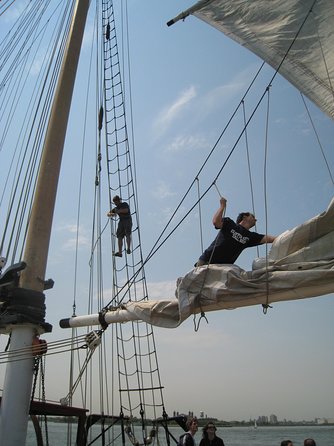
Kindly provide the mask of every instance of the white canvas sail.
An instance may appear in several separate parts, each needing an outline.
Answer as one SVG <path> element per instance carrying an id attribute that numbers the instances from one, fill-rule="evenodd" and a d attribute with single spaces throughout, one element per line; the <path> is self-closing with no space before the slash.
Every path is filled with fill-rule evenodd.
<path id="1" fill-rule="evenodd" d="M 176 299 L 168 299 L 159 301 L 131 302 L 121 308 L 108 312 L 105 317 L 107 323 L 122 322 L 139 319 L 154 325 L 167 328 L 174 328 L 179 325 L 192 314 L 225 309 L 234 309 L 240 307 L 313 297 L 328 294 L 334 291 L 334 198 L 329 205 L 327 210 L 293 229 L 285 232 L 277 237 L 269 253 L 267 260 L 262 258 L 254 260 L 252 271 L 246 271 L 235 265 L 212 265 L 195 268 L 177 280 Z M 62 322 L 63 327 L 99 324 L 99 315 L 72 318 Z"/>
<path id="2" fill-rule="evenodd" d="M 218 29 L 229 37 L 247 48 L 273 67 L 300 91 L 310 99 L 330 117 L 334 118 L 334 97 L 333 93 L 334 77 L 334 35 L 333 31 L 334 15 L 334 4 L 332 0 L 255 0 L 246 2 L 242 0 L 203 0 L 168 23 L 171 23 L 192 14 Z"/>

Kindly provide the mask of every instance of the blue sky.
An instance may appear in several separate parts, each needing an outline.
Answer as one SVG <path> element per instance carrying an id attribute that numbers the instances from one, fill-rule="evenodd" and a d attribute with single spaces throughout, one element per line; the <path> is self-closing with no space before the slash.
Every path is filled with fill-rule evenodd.
<path id="1" fill-rule="evenodd" d="M 131 81 L 141 233 L 144 255 L 148 253 L 204 161 L 261 64 L 260 60 L 213 28 L 192 17 L 169 28 L 165 23 L 195 2 L 171 0 L 167 2 L 128 2 L 132 77 Z M 202 320 L 199 331 L 195 332 L 191 318 L 176 330 L 155 329 L 161 374 L 167 407 L 170 413 L 174 410 L 200 412 L 226 420 L 251 418 L 274 413 L 281 419 L 313 419 L 317 417 L 334 418 L 334 357 L 333 350 L 334 330 L 332 320 L 334 304 L 332 296 L 276 304 L 264 315 L 261 308 L 255 307 L 207 314 L 208 324 Z M 333 188 L 299 93 L 278 75 L 270 92 L 270 121 L 268 135 L 268 159 L 266 175 L 268 233 L 278 234 L 299 224 L 324 210 L 333 196 Z M 55 326 L 52 338 L 67 337 L 71 334 L 57 328 L 58 320 L 72 313 L 72 285 L 76 213 L 73 203 L 78 195 L 72 181 L 78 174 L 79 162 L 75 150 L 80 141 L 80 112 L 72 116 L 74 130 L 68 135 L 56 212 L 47 275 L 55 279 L 56 287 L 47 293 L 48 321 Z M 189 271 L 202 251 L 198 209 L 195 209 L 145 267 L 151 299 L 173 297 L 177 278 Z M 250 209 L 251 201 L 245 143 L 239 144 L 217 182 L 218 189 L 227 199 L 227 215 L 233 218 L 241 211 Z M 264 153 L 266 106 L 264 102 L 248 131 L 258 232 L 265 232 L 264 167 Z M 213 181 L 240 131 L 242 119 L 241 113 L 201 176 L 200 185 L 202 192 Z M 308 102 L 330 166 L 334 165 L 333 143 L 334 123 Z M 80 243 L 78 296 L 85 295 L 84 287 L 88 271 L 90 236 L 88 229 L 90 216 L 88 210 L 80 232 Z M 202 202 L 203 245 L 207 246 L 216 234 L 210 220 L 219 203 L 218 191 L 213 187 Z M 274 73 L 266 66 L 254 91 L 245 104 L 249 114 Z M 50 399 L 58 399 L 66 382 L 56 369 L 59 379 L 52 379 Z M 257 255 L 256 249 L 249 249 L 238 260 L 238 265 L 249 270 L 253 259 Z M 197 199 L 198 190 L 194 189 L 181 208 L 180 219 Z M 85 314 L 87 304 L 78 298 L 78 314 Z M 91 194 L 91 182 L 84 180 L 88 191 L 83 201 L 83 207 Z M 94 169 L 94 153 L 88 155 L 87 166 Z M 83 95 L 79 83 L 73 100 Z M 261 246 L 260 256 L 266 252 Z"/>

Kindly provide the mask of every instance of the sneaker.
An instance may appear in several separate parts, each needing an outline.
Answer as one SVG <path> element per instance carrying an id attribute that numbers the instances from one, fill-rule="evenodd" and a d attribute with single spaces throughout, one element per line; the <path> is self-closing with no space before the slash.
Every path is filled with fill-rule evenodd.
<path id="1" fill-rule="evenodd" d="M 114 256 L 118 257 L 122 257 L 122 253 L 117 252 L 113 254 Z"/>
<path id="2" fill-rule="evenodd" d="M 127 249 L 126 253 L 127 251 L 127 254 L 131 254 L 131 249 Z"/>

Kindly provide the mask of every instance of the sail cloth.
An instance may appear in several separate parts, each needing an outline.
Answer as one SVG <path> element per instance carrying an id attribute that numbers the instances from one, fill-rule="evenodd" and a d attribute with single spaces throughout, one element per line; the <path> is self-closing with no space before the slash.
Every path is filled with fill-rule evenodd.
<path id="1" fill-rule="evenodd" d="M 295 228 L 287 231 L 277 237 L 271 248 L 267 259 L 256 259 L 253 263 L 252 271 L 246 271 L 235 265 L 214 265 L 198 267 L 189 272 L 182 278 L 178 279 L 176 293 L 178 299 L 152 302 L 132 303 L 128 309 L 134 313 L 136 317 L 154 325 L 170 328 L 176 327 L 192 314 L 225 309 L 233 309 L 240 307 L 313 297 L 328 294 L 334 291 L 334 198 L 326 211 Z"/>
<path id="2" fill-rule="evenodd" d="M 240 0 L 202 0 L 169 22 L 169 24 L 192 14 L 218 29 L 237 42 L 247 48 L 269 64 L 276 70 L 287 52 L 305 18 L 307 18 L 296 40 L 289 51 L 279 71 L 286 79 L 331 117 L 334 118 L 334 98 L 333 94 L 334 76 L 334 35 L 333 31 L 334 15 L 334 0 L 255 0 L 250 1 Z"/>
<path id="3" fill-rule="evenodd" d="M 131 302 L 104 315 L 107 323 L 141 320 L 153 325 L 168 328 L 175 328 L 191 315 L 199 313 L 225 309 L 234 309 L 240 307 L 313 297 L 328 294 L 334 292 L 334 198 L 327 210 L 293 229 L 285 232 L 278 236 L 274 242 L 266 259 L 255 259 L 251 271 L 246 271 L 235 265 L 215 265 L 203 266 L 193 269 L 177 281 L 176 298 L 156 301 Z M 76 317 L 61 323 L 62 328 L 87 325 L 81 321 L 81 317 Z M 98 315 L 92 315 L 88 325 L 99 324 L 99 319 Z"/>

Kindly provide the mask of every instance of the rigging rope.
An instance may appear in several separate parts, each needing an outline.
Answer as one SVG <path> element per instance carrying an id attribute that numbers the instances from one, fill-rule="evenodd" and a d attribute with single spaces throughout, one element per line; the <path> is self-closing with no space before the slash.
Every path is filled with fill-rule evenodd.
<path id="1" fill-rule="evenodd" d="M 246 96 L 258 75 L 264 65 L 264 61 L 252 81 L 243 97 L 230 118 L 202 166 L 195 178 L 192 182 L 165 226 L 160 235 L 148 254 L 142 265 L 116 294 L 114 298 L 107 304 L 106 308 L 111 305 L 116 296 L 127 287 L 131 286 L 141 270 L 145 265 L 162 246 L 177 229 L 194 209 L 202 199 L 206 196 L 209 191 L 216 183 L 226 165 L 242 137 L 247 130 L 248 126 L 253 118 L 263 100 L 266 96 L 269 89 L 272 85 L 282 65 L 288 54 L 298 37 L 313 8 L 315 1 L 301 24 L 295 36 L 274 73 L 267 86 L 254 107 L 243 128 L 232 147 L 212 183 L 201 195 L 195 203 L 167 235 L 160 241 L 167 228 L 176 214 L 195 182 L 207 161 L 217 146 L 223 135 L 242 104 Z M 120 304 L 124 298 L 119 301 Z"/>
<path id="2" fill-rule="evenodd" d="M 199 216 L 199 220 L 200 236 L 200 244 L 201 250 L 203 253 L 203 238 L 202 221 L 201 204 L 200 199 L 199 201 L 200 193 L 200 189 L 199 180 L 197 177 L 197 181 L 198 191 L 197 189 L 198 195 L 197 194 L 198 198 Z"/>
<path id="3" fill-rule="evenodd" d="M 250 187 L 252 210 L 253 214 L 256 215 L 255 210 L 255 204 L 254 195 L 253 184 L 251 167 L 250 158 L 249 148 L 248 137 L 248 132 L 246 128 L 245 134 L 245 138 L 246 152 L 247 160 L 248 172 Z M 246 115 L 245 104 L 243 100 L 243 117 L 244 127 L 245 125 L 247 120 L 246 119 Z M 258 246 L 256 247 L 257 251 L 257 256 L 259 256 L 259 248 Z M 256 224 L 255 226 L 255 231 L 256 229 Z"/>
<path id="4" fill-rule="evenodd" d="M 247 128 L 267 93 L 268 88 L 271 86 L 292 47 L 295 43 L 304 25 L 309 17 L 316 2 L 315 0 L 298 29 L 295 36 L 270 80 L 268 85 L 255 106 L 245 124 L 244 127 L 229 153 L 221 168 L 218 172 L 211 186 L 201 195 L 200 199 L 202 200 L 214 183 L 215 184 L 222 172 L 244 133 L 246 132 Z M 219 142 L 235 115 L 240 106 L 243 102 L 250 89 L 258 75 L 264 65 L 264 61 L 253 79 L 243 97 L 231 117 L 202 166 L 200 170 L 186 192 L 180 203 L 170 218 L 164 229 L 150 251 L 144 263 L 146 263 L 167 240 L 171 235 L 180 225 L 198 203 L 198 201 L 190 209 L 186 215 L 170 232 L 163 240 L 160 244 L 158 244 L 162 236 L 186 197 L 194 183 L 198 177 L 205 164 L 217 146 Z"/>
<path id="5" fill-rule="evenodd" d="M 267 107 L 266 120 L 265 143 L 264 170 L 263 176 L 264 180 L 264 196 L 265 218 L 265 231 L 266 237 L 268 234 L 268 217 L 267 194 L 267 166 L 268 144 L 269 123 L 270 99 L 270 90 L 271 84 L 267 88 Z M 269 306 L 269 292 L 268 267 L 268 244 L 265 244 L 265 249 L 266 271 L 266 301 L 262 307 L 265 315 Z"/>
<path id="6" fill-rule="evenodd" d="M 314 1 L 308 13 L 301 24 L 295 36 L 270 80 L 268 84 L 252 111 L 243 128 L 232 147 L 225 160 L 222 166 L 219 170 L 212 184 L 203 192 L 201 196 L 188 211 L 185 216 L 181 219 L 161 242 L 160 241 L 164 233 L 188 194 L 193 185 L 204 167 L 204 165 L 215 149 L 230 123 L 234 117 L 237 111 L 242 104 L 245 97 L 249 91 L 251 86 L 265 63 L 263 63 L 247 90 L 244 96 L 236 108 L 230 119 L 215 144 L 195 178 L 189 187 L 167 223 L 164 229 L 149 252 L 141 267 L 134 274 L 119 291 L 121 291 L 126 287 L 131 286 L 131 284 L 144 266 L 176 230 L 197 205 L 201 199 L 203 199 L 212 187 L 217 181 L 222 172 L 243 135 L 247 130 L 247 128 L 265 97 L 267 93 L 278 73 L 280 68 L 298 37 L 311 12 L 315 2 Z M 106 306 L 110 305 L 114 299 L 112 299 Z M 123 299 L 118 302 L 121 303 Z M 117 296 L 120 293 L 116 293 Z"/>
<path id="7" fill-rule="evenodd" d="M 32 355 L 32 346 L 30 346 L 20 349 L 12 350 L 10 353 L 10 359 L 7 359 L 8 355 L 8 351 L 0 352 L 0 364 L 2 364 L 14 361 L 18 361 L 23 360 Z M 47 351 L 44 355 L 51 355 L 63 353 L 67 352 L 72 350 L 72 345 L 73 341 L 71 337 L 63 340 L 55 341 L 48 343 L 48 347 Z M 75 350 L 85 348 L 86 344 L 86 335 L 80 335 L 75 338 L 76 343 L 82 342 L 82 346 L 75 348 Z"/>
<path id="8" fill-rule="evenodd" d="M 174 218 L 176 214 L 189 194 L 196 181 L 198 181 L 199 176 L 213 154 L 223 136 L 226 132 L 236 115 L 244 100 L 247 96 L 265 64 L 263 61 L 262 63 L 246 90 L 242 98 L 227 122 L 219 136 L 210 152 L 205 159 L 196 176 L 187 189 L 165 226 L 160 235 L 147 255 L 141 266 L 138 267 L 134 273 L 122 287 L 118 291 L 113 298 L 107 303 L 106 308 L 110 307 L 124 289 L 133 285 L 136 278 L 140 273 L 142 269 L 171 236 L 198 205 L 202 199 L 206 196 L 213 186 L 216 187 L 216 182 L 219 176 L 219 174 L 212 183 L 201 195 L 194 204 L 169 233 L 166 237 L 162 239 L 163 234 L 164 234 Z M 243 132 L 242 132 L 232 150 L 229 154 L 228 158 L 230 157 L 234 149 L 242 136 Z M 117 300 L 120 305 L 124 299 Z M 257 108 L 262 101 L 263 96 L 258 103 Z M 223 167 L 225 167 L 227 160 L 226 160 Z M 252 116 L 253 116 L 256 110 L 255 109 Z M 249 118 L 247 125 L 248 125 L 250 120 Z"/>
<path id="9" fill-rule="evenodd" d="M 50 105 L 55 86 L 55 80 L 59 72 L 60 66 L 56 52 L 61 56 L 64 50 L 64 37 L 61 41 L 61 34 L 64 29 L 68 31 L 69 27 L 68 12 L 68 7 L 65 7 L 57 20 L 57 24 L 52 33 L 53 48 L 49 47 L 44 58 L 40 72 L 34 87 L 34 96 L 29 109 L 23 117 L 23 124 L 17 126 L 21 129 L 15 151 L 9 169 L 13 169 L 15 158 L 17 166 L 13 176 L 11 196 L 8 202 L 8 209 L 0 246 L 0 252 L 13 263 L 22 258 L 33 193 L 34 193 L 38 170 L 46 119 L 50 111 Z M 38 2 L 33 2 L 35 9 L 30 10 L 24 15 L 22 20 L 17 21 L 11 31 L 15 35 L 15 39 L 11 39 L 5 47 L 6 52 L 1 52 L 1 60 L 11 62 L 9 69 L 0 83 L 6 88 L 0 90 L 2 95 L 8 92 L 13 98 L 9 100 L 12 105 L 18 107 L 19 101 L 24 95 L 24 90 L 41 46 L 48 22 L 40 29 L 42 17 L 49 2 L 42 2 L 42 8 Z M 15 46 L 14 42 L 22 34 L 24 35 L 23 44 Z M 46 77 L 42 88 L 36 87 L 43 74 Z M 16 88 L 12 88 L 13 74 L 21 81 L 15 82 Z M 8 184 L 9 175 L 2 193 L 1 203 Z M 10 108 L 7 119 L 7 123 L 11 122 L 12 110 Z M 12 228 L 11 233 L 7 235 L 10 225 Z M 17 154 L 18 147 L 21 147 L 21 152 Z M 24 168 L 28 172 L 23 176 Z M 3 106 L 6 101 L 1 101 Z M 28 67 L 28 55 L 30 59 Z M 26 73 L 23 79 L 22 73 Z M 56 59 L 55 63 L 50 61 Z M 25 66 L 21 67 L 23 61 Z M 1 144 L 5 144 L 3 139 Z M 22 27 L 23 22 L 26 26 Z"/>
<path id="10" fill-rule="evenodd" d="M 119 301 L 118 296 L 132 300 L 147 300 L 148 295 L 144 270 L 141 267 L 141 276 L 137 275 L 133 289 L 123 287 L 119 284 L 127 281 L 136 267 L 142 264 L 142 251 L 140 240 L 138 217 L 138 208 L 136 194 L 135 170 L 132 166 L 125 112 L 125 96 L 118 52 L 113 6 L 112 2 L 104 0 L 101 7 L 104 41 L 101 47 L 101 63 L 103 70 L 98 77 L 103 80 L 104 93 L 100 96 L 97 136 L 96 170 L 94 187 L 95 200 L 94 207 L 93 232 L 89 264 L 91 281 L 89 313 L 97 301 L 101 315 L 106 306 L 103 302 L 104 291 L 107 287 L 101 266 L 104 259 L 109 257 L 112 265 L 111 290 L 114 302 Z M 136 322 L 127 326 L 116 324 L 104 338 L 99 352 L 98 369 L 100 376 L 106 378 L 100 386 L 99 398 L 101 413 L 109 413 L 108 388 L 109 384 L 108 375 L 114 380 L 114 368 L 118 367 L 119 391 L 121 410 L 129 412 L 130 419 L 135 415 L 134 411 L 139 408 L 144 430 L 146 429 L 148 411 L 151 406 L 156 417 L 156 408 L 163 405 L 162 389 L 152 328 L 148 324 Z M 109 210 L 111 207 L 112 195 L 116 193 L 125 201 L 129 202 L 134 223 L 132 234 L 132 253 L 125 256 L 124 263 L 112 256 L 116 239 L 116 222 L 112 219 L 102 228 L 100 216 L 105 214 L 103 203 L 103 182 L 105 173 L 102 169 L 102 160 L 103 156 L 108 164 L 106 175 L 108 184 Z M 102 237 L 109 222 L 112 251 L 106 254 L 106 246 Z M 104 353 L 114 349 L 114 344 L 117 349 L 117 364 L 107 362 L 107 357 Z M 83 364 L 85 371 L 87 387 L 89 383 L 87 364 Z M 106 145 L 106 151 L 102 154 L 102 146 Z M 97 287 L 97 292 L 93 293 L 93 285 Z M 113 394 L 110 402 L 114 404 Z M 106 429 L 102 427 L 103 437 Z M 85 375 L 80 372 L 80 379 Z M 78 377 L 75 386 L 80 382 Z M 95 279 L 95 271 L 98 275 Z M 111 366 L 112 372 L 108 370 Z M 106 344 L 111 342 L 111 346 Z"/>
<path id="11" fill-rule="evenodd" d="M 200 300 L 205 283 L 206 279 L 214 252 L 218 241 L 218 236 L 217 234 L 214 241 L 214 245 L 208 262 L 205 268 L 205 273 L 203 276 L 201 287 L 198 294 L 198 298 L 199 302 L 198 304 L 201 311 L 201 314 L 197 326 L 196 323 L 196 314 L 193 315 L 194 329 L 196 333 L 198 331 L 201 319 L 205 319 L 208 324 L 208 321 L 205 315 L 205 313 L 202 309 L 201 305 Z M 215 186 L 219 195 L 221 200 L 225 200 L 225 204 L 224 209 L 222 213 L 222 220 L 224 219 L 226 212 L 226 200 L 222 196 L 216 184 L 215 185 Z M 189 300 L 189 305 L 190 303 L 190 298 Z"/>

